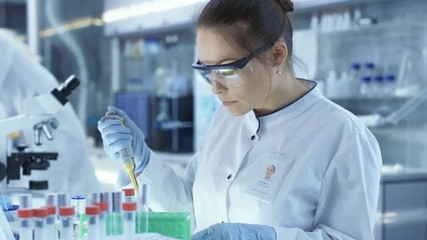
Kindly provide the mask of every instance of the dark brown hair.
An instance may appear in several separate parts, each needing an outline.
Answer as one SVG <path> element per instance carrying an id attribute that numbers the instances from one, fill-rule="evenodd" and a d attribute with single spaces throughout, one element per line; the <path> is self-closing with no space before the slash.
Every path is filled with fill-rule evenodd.
<path id="1" fill-rule="evenodd" d="M 197 23 L 198 28 L 204 27 L 209 28 L 214 28 L 224 34 L 231 37 L 239 46 L 251 52 L 258 48 L 274 42 L 282 38 L 287 46 L 288 50 L 288 66 L 290 66 L 290 59 L 292 55 L 292 26 L 286 13 L 293 12 L 293 4 L 291 0 L 210 0 L 207 4 L 199 16 Z"/>

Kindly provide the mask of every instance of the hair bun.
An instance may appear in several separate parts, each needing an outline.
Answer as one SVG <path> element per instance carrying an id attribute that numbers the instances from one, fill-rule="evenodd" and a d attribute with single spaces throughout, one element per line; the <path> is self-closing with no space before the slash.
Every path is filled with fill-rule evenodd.
<path id="1" fill-rule="evenodd" d="M 294 3 L 290 0 L 277 0 L 282 7 L 283 9 L 286 13 L 293 12 L 294 10 Z"/>

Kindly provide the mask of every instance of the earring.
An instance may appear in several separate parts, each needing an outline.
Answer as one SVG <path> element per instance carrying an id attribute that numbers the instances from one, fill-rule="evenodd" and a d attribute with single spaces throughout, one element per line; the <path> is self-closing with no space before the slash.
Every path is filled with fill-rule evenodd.
<path id="1" fill-rule="evenodd" d="M 281 73 L 281 71 L 277 70 L 276 73 L 276 75 L 280 75 Z"/>

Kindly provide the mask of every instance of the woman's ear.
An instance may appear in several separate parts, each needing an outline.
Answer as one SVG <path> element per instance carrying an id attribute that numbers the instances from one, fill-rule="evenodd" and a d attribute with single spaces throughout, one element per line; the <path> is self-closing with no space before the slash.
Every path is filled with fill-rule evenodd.
<path id="1" fill-rule="evenodd" d="M 282 41 L 277 41 L 272 47 L 272 65 L 275 67 L 279 66 L 283 66 L 288 56 L 288 49 L 286 44 Z"/>

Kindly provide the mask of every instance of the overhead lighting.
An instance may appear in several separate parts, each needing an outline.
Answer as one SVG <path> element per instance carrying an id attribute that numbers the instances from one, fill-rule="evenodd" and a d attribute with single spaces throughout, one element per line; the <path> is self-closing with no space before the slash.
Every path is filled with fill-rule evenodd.
<path id="1" fill-rule="evenodd" d="M 153 1 L 130 5 L 125 7 L 122 7 L 105 11 L 102 17 L 103 21 L 107 23 L 138 16 L 161 12 L 181 7 L 193 5 L 195 4 L 207 2 L 207 0 L 175 0 L 173 1 L 168 1 L 167 3 L 164 1 Z"/>
<path id="2" fill-rule="evenodd" d="M 39 32 L 40 37 L 50 37 L 56 35 L 56 34 L 75 30 L 84 28 L 92 26 L 97 26 L 99 27 L 103 25 L 103 23 L 102 19 L 89 17 L 84 17 L 86 18 L 82 18 L 71 21 L 60 25 L 53 28 L 48 28 L 43 30 Z"/>
<path id="3" fill-rule="evenodd" d="M 181 7 L 193 5 L 203 3 L 207 3 L 209 0 L 176 0 L 172 1 L 168 0 L 153 0 L 151 1 L 147 1 L 142 3 L 134 4 L 122 7 L 112 9 L 104 11 L 102 18 L 102 20 L 106 23 L 112 22 L 134 17 L 157 13 Z M 323 1 L 315 0 L 295 0 L 294 3 L 299 7 L 309 7 L 322 5 L 340 2 L 351 1 L 349 0 L 321 0 Z"/>
<path id="4" fill-rule="evenodd" d="M 321 0 L 323 1 L 315 0 L 294 0 L 294 2 L 296 6 L 301 8 L 306 7 L 311 7 L 318 6 L 335 3 L 351 1 L 349 0 Z"/>

